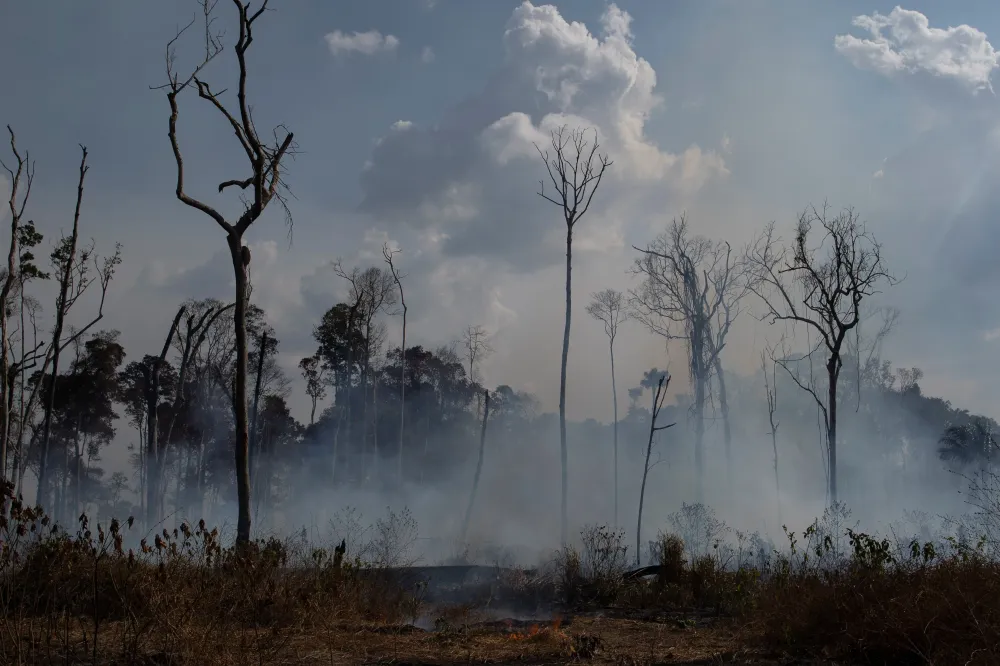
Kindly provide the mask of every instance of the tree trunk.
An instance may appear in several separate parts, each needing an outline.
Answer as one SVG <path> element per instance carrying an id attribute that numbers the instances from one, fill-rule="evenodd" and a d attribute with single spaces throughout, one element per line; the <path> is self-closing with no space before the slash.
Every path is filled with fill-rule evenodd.
<path id="1" fill-rule="evenodd" d="M 568 529 L 568 457 L 567 444 L 566 401 L 567 371 L 571 324 L 572 295 L 571 282 L 572 260 L 572 227 L 568 225 L 566 241 L 565 317 L 561 361 L 559 411 L 560 436 L 561 478 L 561 518 L 560 525 L 561 543 L 564 547 L 567 543 Z"/>
<path id="2" fill-rule="evenodd" d="M 403 300 L 402 339 L 401 358 L 400 395 L 400 418 L 398 452 L 398 467 L 397 474 L 400 487 L 403 482 L 403 462 L 405 419 L 405 405 L 406 361 L 406 340 L 407 308 Z"/>
<path id="3" fill-rule="evenodd" d="M 61 338 L 67 312 L 67 300 L 73 267 L 77 257 L 77 246 L 79 234 L 79 223 L 84 187 L 84 180 L 88 169 L 86 165 L 87 149 L 82 147 L 83 152 L 81 161 L 73 225 L 62 274 L 59 278 L 59 292 L 56 304 L 56 319 L 52 337 L 52 372 L 45 410 L 42 439 L 42 446 L 38 478 L 37 505 L 42 505 L 46 490 L 47 480 L 46 476 L 50 444 L 52 413 L 54 407 Z M 45 375 L 43 366 L 42 380 Z"/>
<path id="4" fill-rule="evenodd" d="M 251 476 L 250 483 L 252 488 L 257 474 L 257 466 L 256 459 L 259 454 L 258 434 L 259 400 L 261 389 L 264 360 L 265 347 L 267 340 L 266 332 L 262 332 L 260 340 L 259 356 L 256 371 L 255 385 L 253 399 L 252 414 L 252 418 L 249 435 L 249 465 L 251 472 Z"/>
<path id="5" fill-rule="evenodd" d="M 644 470 L 640 490 L 640 495 L 637 520 L 635 563 L 637 567 L 641 565 L 641 548 L 642 520 L 644 504 L 644 496 L 650 465 L 651 451 L 655 433 L 663 428 L 656 428 L 656 420 L 660 410 L 661 394 L 665 392 L 664 383 L 665 379 L 661 376 L 654 393 L 651 412 L 651 420 L 644 465 Z"/>
<path id="6" fill-rule="evenodd" d="M 696 488 L 696 495 L 698 503 L 704 503 L 705 499 L 704 492 L 704 484 L 705 476 L 703 447 L 704 443 L 704 407 L 706 396 L 704 370 L 700 362 L 696 362 L 693 380 L 695 389 L 694 405 Z"/>
<path id="7" fill-rule="evenodd" d="M 78 417 L 75 430 L 74 447 L 76 456 L 75 465 L 75 496 L 74 500 L 75 504 L 74 514 L 78 516 L 83 512 L 82 499 L 82 482 L 83 478 L 82 474 L 83 464 L 83 447 L 81 447 L 81 418 Z"/>
<path id="8" fill-rule="evenodd" d="M 160 354 L 154 361 L 153 366 L 147 369 L 146 386 L 147 431 L 148 449 L 147 459 L 148 469 L 146 487 L 147 495 L 146 529 L 150 529 L 161 520 L 166 489 L 162 483 L 162 464 L 164 457 L 159 448 L 159 426 L 158 415 L 160 380 L 160 373 L 185 308 L 181 307 L 175 315 Z M 164 441 L 164 451 L 169 442 Z"/>
<path id="9" fill-rule="evenodd" d="M 714 360 L 714 368 L 719 384 L 719 391 L 720 407 L 723 421 L 723 425 L 725 452 L 727 468 L 727 477 L 728 485 L 731 494 L 733 485 L 733 465 L 731 424 L 726 385 L 721 360 L 721 354 L 716 352 Z"/>
<path id="10" fill-rule="evenodd" d="M 613 397 L 614 425 L 613 426 L 613 453 L 614 459 L 613 463 L 614 475 L 614 526 L 617 531 L 618 526 L 619 506 L 619 491 L 618 487 L 619 483 L 618 462 L 618 412 L 614 355 L 614 339 L 612 338 L 610 344 L 611 374 Z"/>
<path id="11" fill-rule="evenodd" d="M 17 246 L 19 218 L 12 209 L 10 244 L 7 265 L 7 271 L 0 294 L 0 383 L 0 433 L 0 483 L 7 480 L 8 447 L 9 439 L 10 405 L 13 395 L 13 383 L 9 378 L 10 370 L 10 346 L 8 322 L 8 302 L 13 284 L 16 277 L 16 261 L 18 254 Z M 27 335 L 22 327 L 21 336 Z M 22 364 L 24 358 L 22 353 Z"/>
<path id="12" fill-rule="evenodd" d="M 479 450 L 479 455 L 468 505 L 463 524 L 460 543 L 465 544 L 466 538 L 471 520 L 474 504 L 477 493 L 484 461 L 485 444 L 489 411 L 489 407 L 490 399 L 488 391 L 484 391 L 484 407 Z"/>
<path id="13" fill-rule="evenodd" d="M 56 389 L 56 379 L 58 375 L 61 337 L 64 323 L 64 309 L 62 304 L 65 300 L 67 280 L 61 288 L 61 295 L 57 302 L 56 324 L 53 332 L 51 378 L 48 389 L 44 415 L 38 479 L 38 485 L 36 493 L 36 505 L 43 506 L 47 489 L 47 472 L 50 442 L 52 413 L 54 408 Z"/>
<path id="14" fill-rule="evenodd" d="M 236 428 L 235 433 L 235 465 L 238 505 L 237 544 L 249 544 L 251 524 L 251 508 L 248 451 L 249 438 L 246 396 L 248 349 L 246 331 L 248 263 L 244 263 L 241 238 L 232 233 L 228 238 L 234 270 L 236 287 L 235 292 L 234 322 L 236 345 L 235 400 L 234 400 Z"/>
<path id="15" fill-rule="evenodd" d="M 835 505 L 838 501 L 837 476 L 837 387 L 841 362 L 839 356 L 833 355 L 827 363 L 828 379 L 828 397 L 827 436 L 829 463 L 829 489 L 831 505 Z"/>

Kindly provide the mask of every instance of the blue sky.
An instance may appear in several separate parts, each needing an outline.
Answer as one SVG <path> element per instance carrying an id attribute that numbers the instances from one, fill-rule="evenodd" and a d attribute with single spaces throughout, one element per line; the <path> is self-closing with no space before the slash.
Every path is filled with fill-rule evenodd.
<path id="1" fill-rule="evenodd" d="M 542 168 L 529 146 L 562 113 L 597 127 L 616 165 L 579 237 L 571 379 L 570 416 L 610 413 L 604 390 L 606 360 L 585 350 L 603 347 L 602 332 L 583 312 L 587 293 L 610 286 L 626 289 L 633 244 L 642 245 L 685 209 L 696 232 L 741 244 L 771 219 L 786 234 L 800 209 L 827 198 L 835 207 L 854 205 L 877 234 L 903 283 L 883 297 L 901 310 L 901 319 L 883 354 L 895 362 L 927 370 L 927 389 L 992 415 L 1000 364 L 1000 308 L 996 306 L 1000 135 L 997 98 L 984 86 L 997 63 L 988 40 L 1000 34 L 1000 11 L 991 2 L 917 2 L 895 12 L 893 3 L 580 1 L 533 5 L 509 0 L 276 3 L 261 22 L 251 54 L 250 94 L 259 126 L 286 123 L 302 148 L 288 173 L 295 224 L 291 245 L 279 214 L 267 214 L 251 232 L 255 294 L 279 333 L 286 365 L 313 351 L 310 329 L 343 291 L 326 262 L 377 263 L 383 239 L 399 244 L 411 301 L 410 340 L 432 344 L 453 339 L 466 324 L 481 323 L 495 332 L 496 355 L 483 367 L 488 381 L 535 390 L 546 407 L 555 407 L 561 327 L 561 222 L 534 193 Z M 131 359 L 159 348 L 177 302 L 189 296 L 228 296 L 231 288 L 224 241 L 214 224 L 174 200 L 165 95 L 148 88 L 164 81 L 164 43 L 198 11 L 194 1 L 159 3 L 106 0 L 90 3 L 21 2 L 5 4 L 0 30 L 0 123 L 11 125 L 39 165 L 31 213 L 49 239 L 70 224 L 80 142 L 91 155 L 82 224 L 101 249 L 124 243 L 124 263 L 112 289 L 106 325 L 121 329 Z M 232 135 L 202 101 L 182 98 L 180 130 L 192 191 L 219 203 L 213 182 L 244 176 Z M 664 363 L 661 342 L 630 326 L 620 362 L 622 382 L 637 380 L 643 369 Z M 731 368 L 749 371 L 768 330 L 745 321 L 731 347 Z M 216 88 L 233 87 L 229 53 L 205 73 Z M 880 39 L 851 21 L 877 13 L 885 17 Z M 178 67 L 189 65 L 199 46 L 194 31 L 181 44 Z M 216 12 L 232 43 L 232 3 L 221 0 Z"/>

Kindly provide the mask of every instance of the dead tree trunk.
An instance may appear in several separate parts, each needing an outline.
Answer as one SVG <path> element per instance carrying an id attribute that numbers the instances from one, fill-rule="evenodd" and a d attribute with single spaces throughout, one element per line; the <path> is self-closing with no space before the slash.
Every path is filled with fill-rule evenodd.
<path id="1" fill-rule="evenodd" d="M 159 356 L 155 359 L 151 366 L 146 368 L 146 401 L 147 466 L 148 470 L 146 484 L 147 500 L 146 527 L 151 530 L 162 518 L 163 496 L 165 492 L 162 482 L 162 464 L 164 457 L 161 453 L 159 445 L 159 425 L 158 412 L 160 397 L 160 373 L 181 319 L 185 311 L 185 307 L 181 306 L 172 321 L 170 329 Z"/>
<path id="2" fill-rule="evenodd" d="M 611 289 L 592 294 L 592 299 L 586 310 L 590 316 L 604 324 L 605 332 L 609 340 L 610 360 L 614 423 L 613 427 L 614 511 L 614 526 L 617 531 L 619 512 L 619 496 L 618 487 L 619 483 L 618 466 L 618 411 L 614 348 L 619 325 L 628 319 L 628 315 L 624 308 L 623 293 Z"/>
<path id="3" fill-rule="evenodd" d="M 248 543 L 250 538 L 251 520 L 251 508 L 249 468 L 249 438 L 246 393 L 248 350 L 246 330 L 246 320 L 249 253 L 244 254 L 240 238 L 231 234 L 228 238 L 236 280 L 236 292 L 234 317 L 237 323 L 235 327 L 236 357 L 235 392 L 234 396 L 236 431 L 235 461 L 237 485 L 238 507 L 237 542 Z"/>
<path id="4" fill-rule="evenodd" d="M 257 473 L 256 460 L 259 454 L 258 434 L 259 402 L 261 390 L 265 351 L 267 342 L 267 336 L 266 331 L 261 334 L 258 360 L 256 371 L 255 385 L 253 397 L 252 418 L 249 437 L 250 449 L 250 459 L 249 464 L 252 472 L 251 481 L 251 487 L 256 487 L 254 484 Z"/>
<path id="5" fill-rule="evenodd" d="M 8 325 L 11 293 L 16 281 L 20 279 L 17 262 L 19 257 L 18 241 L 21 234 L 21 219 L 29 198 L 34 174 L 34 168 L 27 153 L 23 158 L 18 150 L 14 133 L 8 124 L 7 128 L 10 136 L 10 147 L 16 161 L 15 170 L 3 166 L 10 178 L 10 193 L 8 203 L 11 227 L 6 272 L 0 292 L 0 383 L 0 446 L 0 485 L 7 480 L 8 455 L 10 427 L 10 407 L 14 390 L 13 384 L 10 380 L 10 333 Z M 22 196 L 19 191 L 22 184 L 22 178 L 25 189 Z M 21 337 L 27 334 L 22 327 Z"/>
<path id="6" fill-rule="evenodd" d="M 721 354 L 715 352 L 714 357 L 714 371 L 719 383 L 719 395 L 720 407 L 723 423 L 723 429 L 726 461 L 727 467 L 727 481 L 731 490 L 734 476 L 733 475 L 732 438 L 730 416 L 725 378 L 721 360 Z"/>
<path id="7" fill-rule="evenodd" d="M 406 304 L 402 282 L 402 276 L 397 270 L 393 262 L 394 252 L 389 250 L 387 243 L 383 248 L 383 255 L 399 291 L 400 301 L 402 309 L 402 325 L 400 362 L 401 366 L 400 373 L 400 418 L 397 460 L 397 475 L 398 483 L 402 486 L 403 478 L 403 462 L 405 419 L 405 395 L 406 373 L 406 340 L 408 308 Z"/>
<path id="8" fill-rule="evenodd" d="M 782 525 L 781 500 L 779 474 L 777 440 L 778 422 L 775 417 L 777 406 L 777 390 L 773 356 L 771 360 L 771 371 L 769 376 L 764 352 L 761 352 L 761 367 L 764 379 L 769 421 L 773 453 L 773 463 L 775 482 L 776 500 L 778 524 Z"/>
<path id="9" fill-rule="evenodd" d="M 461 534 L 460 543 L 465 543 L 471 520 L 475 499 L 477 494 L 484 462 L 485 445 L 489 411 L 490 399 L 489 390 L 484 390 L 484 407 L 480 438 L 479 455 L 471 492 L 464 520 Z"/>
<path id="10" fill-rule="evenodd" d="M 77 256 L 77 245 L 79 234 L 79 221 L 86 174 L 89 168 L 86 164 L 87 149 L 81 145 L 82 155 L 79 171 L 79 177 L 74 218 L 71 236 L 61 248 L 66 256 L 61 256 L 63 272 L 60 277 L 59 291 L 56 304 L 56 319 L 51 342 L 52 353 L 51 374 L 44 414 L 41 457 L 40 458 L 36 505 L 43 505 L 47 488 L 47 472 L 50 443 L 52 415 L 54 408 L 62 338 L 73 273 L 73 269 Z"/>
<path id="11" fill-rule="evenodd" d="M 291 222 L 281 189 L 283 185 L 281 174 L 282 159 L 292 150 L 293 133 L 277 131 L 274 143 L 265 143 L 258 135 L 247 97 L 247 73 L 246 53 L 253 41 L 252 31 L 257 20 L 266 12 L 267 0 L 251 14 L 245 0 L 232 0 L 238 13 L 239 31 L 234 50 L 239 71 L 236 93 L 238 109 L 231 113 L 207 83 L 199 78 L 205 66 L 222 51 L 221 36 L 212 32 L 212 3 L 204 4 L 205 40 L 205 57 L 187 78 L 182 80 L 173 69 L 175 43 L 190 24 L 179 32 L 167 45 L 167 82 L 164 86 L 170 109 L 168 134 L 176 166 L 176 198 L 184 204 L 212 218 L 225 233 L 235 277 L 234 321 L 236 348 L 234 391 L 235 423 L 235 460 L 238 503 L 237 544 L 248 543 L 250 536 L 251 514 L 248 449 L 249 436 L 246 398 L 247 356 L 246 322 L 250 252 L 243 244 L 244 235 L 271 202 L 276 200 L 285 208 L 286 220 Z M 199 97 L 217 110 L 235 135 L 246 156 L 252 174 L 248 178 L 228 180 L 217 185 L 220 193 L 231 186 L 253 193 L 235 224 L 230 222 L 215 208 L 188 195 L 185 190 L 183 162 L 177 132 L 179 111 L 178 96 L 189 87 L 195 87 Z"/>
<path id="12" fill-rule="evenodd" d="M 641 566 L 641 546 L 642 522 L 644 503 L 644 495 L 650 469 L 655 463 L 651 464 L 651 457 L 656 432 L 672 427 L 674 423 L 663 426 L 657 426 L 656 422 L 662 407 L 670 380 L 669 375 L 664 374 L 659 377 L 653 396 L 650 427 L 645 456 L 644 469 L 641 485 L 637 521 L 636 544 L 636 566 Z"/>
<path id="13" fill-rule="evenodd" d="M 547 173 L 555 191 L 552 197 L 545 193 L 543 180 L 538 195 L 561 209 L 566 227 L 565 317 L 561 357 L 559 414 L 560 432 L 561 488 L 561 542 L 564 547 L 567 543 L 568 523 L 568 462 L 566 412 L 566 385 L 572 311 L 572 243 L 574 227 L 586 213 L 599 186 L 606 168 L 612 164 L 605 155 L 597 155 L 599 145 L 596 134 L 592 142 L 588 142 L 585 130 L 577 129 L 567 134 L 565 126 L 551 133 L 552 156 L 535 145 L 545 165 Z"/>

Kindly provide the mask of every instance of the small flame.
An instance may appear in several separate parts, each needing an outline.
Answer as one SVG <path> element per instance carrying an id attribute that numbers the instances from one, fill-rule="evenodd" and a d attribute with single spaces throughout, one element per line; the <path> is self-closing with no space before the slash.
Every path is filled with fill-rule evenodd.
<path id="1" fill-rule="evenodd" d="M 508 635 L 510 640 L 526 640 L 537 636 L 544 631 L 538 624 L 534 624 L 524 633 L 513 632 Z M 559 630 L 562 622 L 562 618 L 558 616 L 555 617 L 549 630 L 553 634 L 560 634 Z M 512 623 L 508 620 L 508 627 L 510 627 Z"/>

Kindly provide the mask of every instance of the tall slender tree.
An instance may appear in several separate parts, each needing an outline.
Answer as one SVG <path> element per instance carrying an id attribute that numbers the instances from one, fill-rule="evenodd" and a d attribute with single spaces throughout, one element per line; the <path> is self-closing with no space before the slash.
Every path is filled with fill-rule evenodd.
<path id="1" fill-rule="evenodd" d="M 287 224 L 292 222 L 282 190 L 284 183 L 282 177 L 283 159 L 294 151 L 293 134 L 280 126 L 274 133 L 274 142 L 267 142 L 259 136 L 248 99 L 248 76 L 247 53 L 254 40 L 254 28 L 268 8 L 268 0 L 263 0 L 259 7 L 251 11 L 249 1 L 232 0 L 238 16 L 238 38 L 233 48 L 238 68 L 235 111 L 230 110 L 221 99 L 222 92 L 217 92 L 201 78 L 204 68 L 223 51 L 222 35 L 214 29 L 213 10 L 218 0 L 201 0 L 205 30 L 204 57 L 184 79 L 175 70 L 175 45 L 184 32 L 194 24 L 194 20 L 179 31 L 168 43 L 166 53 L 167 83 L 157 89 L 165 90 L 170 110 L 168 134 L 176 166 L 175 196 L 182 203 L 203 213 L 215 221 L 225 234 L 235 277 L 234 323 L 236 336 L 236 369 L 234 381 L 235 429 L 235 461 L 238 503 L 237 543 L 249 542 L 251 521 L 248 411 L 246 402 L 248 367 L 247 318 L 250 252 L 243 242 L 245 233 L 271 203 L 276 202 L 284 208 Z M 184 164 L 178 136 L 179 96 L 189 89 L 194 89 L 198 96 L 218 112 L 235 135 L 246 157 L 251 176 L 223 181 L 218 186 L 219 194 L 231 186 L 253 193 L 235 222 L 229 220 L 216 208 L 202 200 L 189 195 L 186 188 Z"/>
<path id="2" fill-rule="evenodd" d="M 116 245 L 115 253 L 101 261 L 94 254 L 93 246 L 79 248 L 79 225 L 83 199 L 85 178 L 89 168 L 86 163 L 88 154 L 86 147 L 81 146 L 82 153 L 72 229 L 69 236 L 63 236 L 51 254 L 53 270 L 58 279 L 55 318 L 51 339 L 41 371 L 42 378 L 51 362 L 50 379 L 47 384 L 46 400 L 41 435 L 41 455 L 39 465 L 37 496 L 37 505 L 43 505 L 48 489 L 48 470 L 53 410 L 55 405 L 60 355 L 68 346 L 77 342 L 84 333 L 103 318 L 103 310 L 109 285 L 120 260 L 120 245 Z M 94 282 L 94 274 L 90 272 L 90 262 L 93 258 L 101 291 L 97 315 L 85 326 L 71 333 L 68 339 L 63 338 L 66 318 L 75 304 Z"/>
<path id="3" fill-rule="evenodd" d="M 403 460 L 406 404 L 405 406 L 405 372 L 406 366 L 405 359 L 408 308 L 406 303 L 402 281 L 403 276 L 396 268 L 393 258 L 398 251 L 389 249 L 388 244 L 383 244 L 383 256 L 398 289 L 401 308 L 402 322 L 400 368 L 400 418 L 397 459 L 397 474 L 398 482 L 402 485 L 403 477 Z"/>
<path id="4" fill-rule="evenodd" d="M 595 319 L 603 323 L 606 334 L 609 340 L 611 379 L 612 388 L 614 421 L 613 428 L 613 438 L 614 508 L 614 528 L 618 528 L 619 502 L 618 445 L 618 428 L 619 424 L 614 351 L 615 341 L 619 327 L 628 317 L 622 292 L 611 289 L 606 290 L 592 294 L 592 300 L 586 311 Z"/>
<path id="5" fill-rule="evenodd" d="M 561 487 L 561 544 L 566 545 L 568 529 L 568 461 L 566 415 L 566 386 L 572 312 L 572 244 L 574 227 L 588 211 L 606 170 L 612 163 L 605 154 L 598 153 L 599 144 L 596 129 L 592 140 L 588 140 L 588 131 L 583 129 L 568 130 L 565 125 L 551 132 L 551 152 L 534 145 L 545 166 L 548 177 L 555 191 L 551 194 L 546 191 L 544 178 L 540 182 L 539 196 L 560 208 L 566 229 L 565 298 L 565 314 L 560 373 L 559 421 L 560 425 Z"/>

